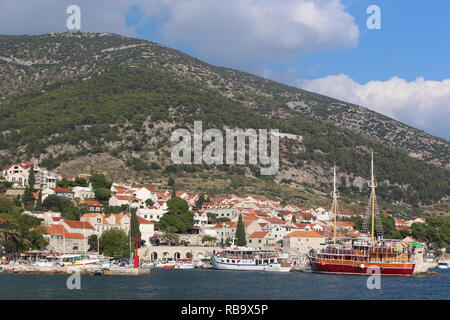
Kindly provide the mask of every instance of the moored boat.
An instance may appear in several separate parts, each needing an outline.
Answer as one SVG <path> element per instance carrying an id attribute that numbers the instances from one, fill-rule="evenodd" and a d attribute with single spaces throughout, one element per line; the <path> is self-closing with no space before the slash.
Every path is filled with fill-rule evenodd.
<path id="1" fill-rule="evenodd" d="M 445 261 L 438 261 L 437 267 L 441 269 L 448 269 L 448 263 Z"/>
<path id="2" fill-rule="evenodd" d="M 375 273 L 382 275 L 387 275 L 408 276 L 412 275 L 415 266 L 413 258 L 415 247 L 410 248 L 404 247 L 400 241 L 396 240 L 385 240 L 383 237 L 382 225 L 376 200 L 375 190 L 376 184 L 374 176 L 373 154 L 372 152 L 371 173 L 371 180 L 369 184 L 371 188 L 371 194 L 362 232 L 367 233 L 367 227 L 370 223 L 371 228 L 370 237 L 350 240 L 343 238 L 338 238 L 336 230 L 337 204 L 338 193 L 336 187 L 336 169 L 334 168 L 333 190 L 332 194 L 333 202 L 332 208 L 334 219 L 334 234 L 327 247 L 320 250 L 312 250 L 307 254 L 310 261 L 312 271 L 320 273 L 350 274 L 371 275 Z"/>
<path id="3" fill-rule="evenodd" d="M 106 266 L 111 263 L 111 259 L 107 257 L 100 255 L 89 255 L 71 254 L 69 255 L 63 255 L 59 257 L 56 263 L 62 266 L 83 267 L 90 266 L 94 266 L 101 265 Z"/>
<path id="4" fill-rule="evenodd" d="M 195 266 L 191 258 L 186 258 L 184 259 L 180 259 L 176 260 L 175 268 L 180 269 L 194 269 L 195 267 Z"/>
<path id="5" fill-rule="evenodd" d="M 272 250 L 262 250 L 245 247 L 229 247 L 231 248 L 226 248 L 222 251 L 216 254 L 211 257 L 211 262 L 214 269 L 225 270 L 254 271 L 265 271 L 288 272 L 292 269 L 291 264 L 287 262 L 287 257 L 283 257 L 278 251 Z"/>

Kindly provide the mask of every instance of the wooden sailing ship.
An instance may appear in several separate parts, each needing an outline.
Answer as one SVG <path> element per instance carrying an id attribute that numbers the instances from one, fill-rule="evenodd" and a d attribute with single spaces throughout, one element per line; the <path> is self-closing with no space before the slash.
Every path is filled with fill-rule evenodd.
<path id="1" fill-rule="evenodd" d="M 332 241 L 329 239 L 328 246 L 321 250 L 311 250 L 308 254 L 312 271 L 320 273 L 351 274 L 371 275 L 376 272 L 382 275 L 389 275 L 408 276 L 412 274 L 414 269 L 413 256 L 414 248 L 406 248 L 397 240 L 388 240 L 384 239 L 380 215 L 377 204 L 375 191 L 376 185 L 374 174 L 373 154 L 372 152 L 371 167 L 371 180 L 369 184 L 371 191 L 369 202 L 366 212 L 366 218 L 363 225 L 362 232 L 368 235 L 368 226 L 370 221 L 370 236 L 362 237 L 353 239 L 337 237 L 337 217 L 338 205 L 337 200 L 339 196 L 336 187 L 336 168 L 334 167 L 333 189 L 332 196 L 333 200 L 332 209 L 334 220 L 333 236 Z"/>

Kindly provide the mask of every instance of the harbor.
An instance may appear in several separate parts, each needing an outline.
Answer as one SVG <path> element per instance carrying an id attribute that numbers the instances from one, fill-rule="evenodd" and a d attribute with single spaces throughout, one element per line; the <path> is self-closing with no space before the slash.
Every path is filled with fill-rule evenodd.
<path id="1" fill-rule="evenodd" d="M 441 276 L 411 277 L 381 277 L 381 290 L 369 290 L 366 285 L 368 278 L 360 276 L 332 275 L 301 272 L 278 273 L 274 272 L 252 271 L 241 272 L 197 269 L 172 269 L 168 270 L 155 268 L 148 274 L 140 276 L 81 276 L 81 290 L 68 290 L 66 284 L 68 275 L 6 274 L 0 275 L 0 299 L 77 300 L 109 299 L 158 300 L 241 300 L 274 300 L 328 300 L 332 299 L 371 300 L 387 299 L 408 300 L 450 299 L 450 274 L 448 270 L 432 269 Z"/>

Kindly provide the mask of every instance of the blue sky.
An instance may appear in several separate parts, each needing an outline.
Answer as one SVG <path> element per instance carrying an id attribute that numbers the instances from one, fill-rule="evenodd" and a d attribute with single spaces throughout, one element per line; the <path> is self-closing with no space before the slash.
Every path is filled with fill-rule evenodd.
<path id="1" fill-rule="evenodd" d="M 82 31 L 97 32 L 111 32 L 154 41 L 179 50 L 210 63 L 246 71 L 308 90 L 321 93 L 364 106 L 435 135 L 450 140 L 450 47 L 450 0 L 421 1 L 417 0 L 194 0 L 42 0 L 37 2 L 24 0 L 3 0 L 0 4 L 0 33 L 15 34 L 34 34 L 65 31 L 66 7 L 72 4 L 80 5 L 82 15 Z M 369 16 L 366 12 L 369 5 L 378 5 L 381 10 L 381 30 L 369 30 L 366 26 L 366 21 Z"/>

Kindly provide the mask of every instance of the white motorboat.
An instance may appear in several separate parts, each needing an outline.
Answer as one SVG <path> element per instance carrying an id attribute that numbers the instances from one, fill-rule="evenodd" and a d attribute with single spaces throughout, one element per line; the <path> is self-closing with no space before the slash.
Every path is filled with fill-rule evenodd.
<path id="1" fill-rule="evenodd" d="M 448 262 L 444 261 L 438 261 L 437 267 L 441 269 L 448 269 Z"/>
<path id="2" fill-rule="evenodd" d="M 266 271 L 285 272 L 289 272 L 292 268 L 291 264 L 287 261 L 287 257 L 283 256 L 280 252 L 273 250 L 262 250 L 245 247 L 229 247 L 211 257 L 211 262 L 214 269 L 225 270 L 256 271 Z"/>
<path id="3" fill-rule="evenodd" d="M 186 258 L 184 259 L 180 259 L 176 260 L 175 268 L 180 269 L 194 269 L 195 267 L 195 266 L 191 258 Z"/>
<path id="4" fill-rule="evenodd" d="M 111 264 L 111 259 L 107 257 L 100 255 L 79 255 L 73 254 L 71 255 L 63 255 L 58 258 L 57 263 L 62 266 L 80 267 L 93 266 L 107 266 Z"/>

